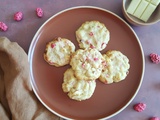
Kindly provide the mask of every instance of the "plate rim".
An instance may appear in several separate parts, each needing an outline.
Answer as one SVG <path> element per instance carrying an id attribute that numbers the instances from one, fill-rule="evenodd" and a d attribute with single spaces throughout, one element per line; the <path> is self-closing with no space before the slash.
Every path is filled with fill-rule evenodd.
<path id="1" fill-rule="evenodd" d="M 135 36 L 137 41 L 140 48 L 140 49 L 142 56 L 142 73 L 141 75 L 139 84 L 135 92 L 128 102 L 122 107 L 118 110 L 112 114 L 108 116 L 101 118 L 100 119 L 100 120 L 104 119 L 108 119 L 118 114 L 124 110 L 133 100 L 137 94 L 138 93 L 143 81 L 145 69 L 145 63 L 144 52 L 140 41 L 136 33 L 130 25 L 123 19 L 115 13 L 111 11 L 100 7 L 92 6 L 78 6 L 74 7 L 71 7 L 60 11 L 50 17 L 41 25 L 32 39 L 31 43 L 30 44 L 28 54 L 28 58 L 30 73 L 30 83 L 33 90 L 33 91 L 38 99 L 49 111 L 62 118 L 71 120 L 72 118 L 67 117 L 62 115 L 58 113 L 53 110 L 43 102 L 36 91 L 35 86 L 34 88 L 34 84 L 33 80 L 34 82 L 32 71 L 32 62 L 30 61 L 33 55 L 34 49 L 33 51 L 34 46 L 38 40 L 35 40 L 36 37 L 38 37 L 38 33 L 40 33 L 41 29 L 51 20 L 57 16 L 63 13 L 71 10 L 84 8 L 91 9 L 100 10 L 108 13 L 114 16 L 127 25 L 127 26 L 132 32 Z"/>

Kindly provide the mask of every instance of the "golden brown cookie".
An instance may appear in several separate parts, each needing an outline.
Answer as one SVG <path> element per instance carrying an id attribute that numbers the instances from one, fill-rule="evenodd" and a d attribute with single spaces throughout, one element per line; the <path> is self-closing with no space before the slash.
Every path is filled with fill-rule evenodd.
<path id="1" fill-rule="evenodd" d="M 64 92 L 68 93 L 69 98 L 79 101 L 85 100 L 90 98 L 93 94 L 96 87 L 96 83 L 95 80 L 89 81 L 82 80 L 82 79 L 80 80 L 75 77 L 74 72 L 72 68 L 69 68 L 69 70 L 68 68 L 64 74 L 64 78 L 63 81 L 62 88 Z"/>
<path id="2" fill-rule="evenodd" d="M 86 22 L 82 24 L 78 30 L 76 32 L 76 37 L 79 44 L 79 47 L 83 49 L 88 48 L 95 48 L 100 51 L 106 48 L 107 45 L 110 39 L 110 33 L 109 31 L 104 24 L 98 21 L 86 21 Z"/>
<path id="3" fill-rule="evenodd" d="M 129 59 L 126 57 L 128 56 L 126 56 L 119 51 L 113 50 L 109 50 L 111 51 L 107 51 L 106 54 L 103 55 L 104 59 L 105 58 L 107 65 L 105 68 L 103 68 L 102 72 L 99 78 L 99 80 L 106 84 L 109 84 L 114 82 L 118 82 L 125 79 L 127 75 L 129 72 L 130 65 L 129 63 Z"/>
<path id="4" fill-rule="evenodd" d="M 57 67 L 67 65 L 65 64 L 69 64 L 71 55 L 74 51 L 75 53 L 75 45 L 69 40 L 65 38 L 62 38 L 58 37 L 58 38 L 51 41 L 46 45 L 46 49 L 44 55 L 44 57 L 45 61 L 51 65 L 53 65 Z"/>
<path id="5" fill-rule="evenodd" d="M 93 49 L 89 48 L 84 50 L 82 49 L 80 49 L 76 51 L 76 52 L 72 54 L 72 58 L 71 59 L 70 64 L 72 67 L 72 68 L 75 72 L 75 76 L 79 79 L 88 80 L 92 80 L 97 79 L 100 75 L 102 71 L 103 66 L 103 62 L 105 62 L 105 60 L 100 52 L 96 49 Z"/>

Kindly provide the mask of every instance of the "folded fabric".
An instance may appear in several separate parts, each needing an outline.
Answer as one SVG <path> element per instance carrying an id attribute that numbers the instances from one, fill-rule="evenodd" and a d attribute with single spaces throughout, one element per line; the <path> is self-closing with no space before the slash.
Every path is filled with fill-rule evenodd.
<path id="1" fill-rule="evenodd" d="M 27 57 L 27 55 L 23 49 L 15 42 L 11 42 L 10 40 L 5 37 L 0 37 L 0 120 L 60 120 L 61 118 L 55 115 L 46 109 L 39 101 L 34 94 L 31 87 L 29 73 L 29 65 Z"/>

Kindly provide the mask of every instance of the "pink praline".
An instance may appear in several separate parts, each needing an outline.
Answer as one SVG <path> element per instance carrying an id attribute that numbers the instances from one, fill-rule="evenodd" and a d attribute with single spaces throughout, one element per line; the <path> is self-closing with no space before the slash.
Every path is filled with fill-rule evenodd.
<path id="1" fill-rule="evenodd" d="M 151 53 L 150 56 L 151 61 L 156 64 L 160 63 L 160 56 L 159 55 L 155 53 Z"/>
<path id="2" fill-rule="evenodd" d="M 146 108 L 146 104 L 142 103 L 138 103 L 133 106 L 133 107 L 135 111 L 140 112 L 144 111 Z"/>
<path id="3" fill-rule="evenodd" d="M 148 120 L 160 120 L 160 118 L 156 117 L 153 117 Z"/>
<path id="4" fill-rule="evenodd" d="M 41 18 L 42 16 L 43 18 L 44 13 L 42 9 L 40 8 L 36 8 L 36 12 L 37 16 Z"/>
<path id="5" fill-rule="evenodd" d="M 8 29 L 8 27 L 4 22 L 0 22 L 0 30 L 3 31 L 7 31 Z"/>
<path id="6" fill-rule="evenodd" d="M 23 13 L 21 12 L 16 12 L 14 15 L 14 20 L 17 21 L 21 21 L 23 18 Z"/>

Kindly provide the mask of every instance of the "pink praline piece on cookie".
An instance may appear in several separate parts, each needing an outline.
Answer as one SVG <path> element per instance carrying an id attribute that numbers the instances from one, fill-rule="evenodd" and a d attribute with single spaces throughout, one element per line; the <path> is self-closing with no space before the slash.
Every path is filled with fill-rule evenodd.
<path id="1" fill-rule="evenodd" d="M 41 18 L 41 16 L 42 18 L 44 14 L 42 9 L 40 8 L 36 8 L 36 12 L 37 16 Z"/>
<path id="2" fill-rule="evenodd" d="M 140 112 L 144 111 L 146 108 L 146 104 L 142 103 L 138 103 L 133 106 L 133 107 L 135 111 Z"/>
<path id="3" fill-rule="evenodd" d="M 150 56 L 150 58 L 152 62 L 157 64 L 160 63 L 160 56 L 159 55 L 155 53 L 151 53 Z"/>
<path id="4" fill-rule="evenodd" d="M 21 21 L 23 17 L 23 13 L 21 12 L 16 12 L 14 15 L 14 20 L 17 21 Z"/>
<path id="5" fill-rule="evenodd" d="M 3 31 L 7 31 L 8 27 L 5 23 L 1 22 L 0 23 L 0 30 Z"/>
<path id="6" fill-rule="evenodd" d="M 160 120 L 160 118 L 156 117 L 153 117 L 148 120 Z"/>
<path id="7" fill-rule="evenodd" d="M 51 48 L 53 48 L 57 45 L 54 43 L 53 43 L 51 44 Z"/>

